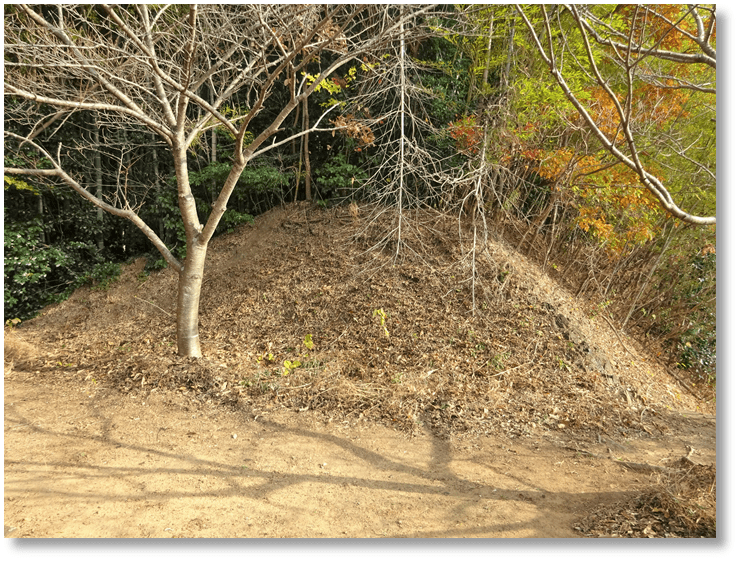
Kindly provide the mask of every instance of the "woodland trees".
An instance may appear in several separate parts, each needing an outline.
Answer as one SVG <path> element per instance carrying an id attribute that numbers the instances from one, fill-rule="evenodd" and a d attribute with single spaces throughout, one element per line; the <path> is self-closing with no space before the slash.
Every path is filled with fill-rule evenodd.
<path id="1" fill-rule="evenodd" d="M 470 236 L 461 254 L 474 313 L 476 264 L 491 232 L 509 241 L 579 294 L 592 297 L 595 313 L 606 313 L 621 329 L 630 327 L 671 348 L 681 365 L 711 369 L 715 357 L 716 7 L 697 5 L 600 5 L 341 6 L 101 6 L 9 6 L 5 12 L 5 177 L 6 201 L 6 270 L 17 271 L 11 286 L 68 268 L 55 282 L 73 283 L 72 265 L 84 252 L 103 274 L 106 261 L 144 252 L 144 241 L 155 246 L 165 262 L 179 272 L 177 341 L 181 355 L 198 356 L 197 313 L 204 258 L 210 238 L 283 200 L 355 200 L 369 209 L 362 231 L 383 225 L 371 246 L 396 258 L 418 249 L 419 218 L 443 212 L 458 217 Z M 67 185 L 107 215 L 87 212 L 58 185 Z M 24 256 L 33 252 L 60 267 L 33 265 Z M 77 247 L 54 245 L 59 238 L 80 240 Z M 8 245 L 8 231 L 25 241 Z M 29 267 L 9 266 L 8 255 Z M 24 313 L 33 308 L 30 298 L 23 302 Z"/>
<path id="2" fill-rule="evenodd" d="M 554 123 L 536 145 L 528 144 L 529 162 L 538 165 L 538 175 L 556 183 L 557 197 L 578 209 L 573 221 L 578 230 L 591 233 L 605 250 L 604 275 L 596 272 L 595 260 L 591 260 L 588 274 L 578 292 L 592 280 L 604 305 L 619 300 L 618 320 L 622 329 L 631 321 L 658 343 L 654 351 L 661 353 L 667 340 L 682 368 L 715 369 L 715 297 L 716 129 L 716 7 L 712 5 L 674 5 L 586 6 L 566 5 L 546 8 L 515 7 L 534 43 L 538 60 L 530 61 L 530 74 L 559 87 L 553 94 L 532 90 L 525 98 L 539 97 L 537 121 Z M 553 233 L 549 247 L 564 246 L 565 232 Z M 569 262 L 560 249 L 558 260 Z M 533 70 L 542 62 L 543 70 Z M 683 271 L 675 277 L 675 267 Z"/>

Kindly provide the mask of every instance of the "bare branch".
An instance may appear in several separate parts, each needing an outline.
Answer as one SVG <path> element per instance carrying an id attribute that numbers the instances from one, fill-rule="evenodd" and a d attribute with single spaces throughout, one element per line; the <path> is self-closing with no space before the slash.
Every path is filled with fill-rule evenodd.
<path id="1" fill-rule="evenodd" d="M 10 167 L 3 168 L 5 173 L 16 175 L 24 175 L 48 177 L 58 177 L 79 194 L 95 206 L 115 215 L 128 220 L 138 227 L 153 244 L 171 266 L 178 271 L 182 270 L 183 266 L 171 253 L 164 243 L 148 225 L 132 210 L 113 206 L 98 198 L 82 186 L 61 167 L 58 154 L 55 158 L 45 149 L 34 141 L 11 132 L 5 131 L 5 137 L 14 139 L 32 146 L 47 158 L 52 165 L 54 169 L 36 169 L 30 168 L 26 169 Z"/>
<path id="2" fill-rule="evenodd" d="M 553 34 L 547 13 L 542 9 L 546 36 L 550 44 L 549 53 L 545 51 L 531 22 L 518 4 L 516 9 L 529 30 L 541 58 L 547 65 L 551 73 L 567 98 L 583 119 L 591 132 L 616 160 L 627 166 L 637 174 L 643 186 L 649 190 L 657 199 L 662 207 L 672 215 L 686 222 L 700 225 L 715 224 L 716 218 L 695 216 L 684 211 L 675 203 L 669 191 L 656 176 L 646 171 L 640 157 L 640 151 L 636 144 L 630 125 L 631 121 L 629 109 L 625 110 L 620 100 L 601 73 L 592 51 L 589 38 L 594 37 L 595 32 L 575 6 L 565 6 L 578 26 L 590 66 L 599 87 L 605 91 L 616 109 L 629 154 L 624 153 L 617 145 L 616 139 L 609 138 L 597 124 L 589 111 L 573 92 L 558 67 L 553 48 Z M 630 92 L 632 87 L 633 73 L 636 62 L 630 57 L 632 49 L 642 57 L 644 51 L 630 39 L 618 49 L 624 51 L 625 81 Z M 627 95 L 627 108 L 629 107 L 631 96 Z M 635 29 L 632 23 L 631 32 Z M 595 39 L 600 43 L 603 39 Z M 610 41 L 604 44 L 611 45 Z"/>
<path id="3" fill-rule="evenodd" d="M 619 43 L 606 38 L 599 34 L 586 18 L 576 15 L 578 9 L 573 5 L 563 5 L 577 19 L 581 20 L 582 24 L 597 43 L 607 47 L 611 47 L 623 52 L 631 50 L 661 59 L 684 64 L 704 64 L 712 68 L 716 69 L 716 51 L 709 45 L 708 36 L 703 35 L 693 36 L 678 26 L 678 22 L 670 22 L 677 30 L 696 43 L 703 52 L 694 54 L 661 49 L 657 48 L 659 41 L 652 48 L 645 48 L 633 42 Z M 700 20 L 695 6 L 691 6 L 689 12 L 695 19 Z M 611 26 L 606 26 L 614 35 L 619 35 L 625 38 L 622 33 L 615 31 Z M 604 26 L 606 25 L 589 13 L 588 16 Z M 652 14 L 657 13 L 647 8 Z M 703 27 L 701 22 L 699 29 Z"/>

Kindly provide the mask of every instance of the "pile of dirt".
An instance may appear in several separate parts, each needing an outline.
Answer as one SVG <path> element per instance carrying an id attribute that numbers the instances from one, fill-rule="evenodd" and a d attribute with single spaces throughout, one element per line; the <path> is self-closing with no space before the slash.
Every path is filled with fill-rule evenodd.
<path id="1" fill-rule="evenodd" d="M 124 267 L 120 280 L 104 291 L 87 287 L 12 331 L 27 346 L 25 356 L 15 356 L 41 379 L 60 375 L 143 398 L 155 392 L 175 394 L 182 403 L 220 405 L 254 411 L 274 406 L 321 415 L 351 424 L 373 421 L 413 434 L 422 428 L 439 436 L 463 438 L 486 435 L 514 438 L 544 437 L 553 442 L 565 439 L 586 442 L 660 437 L 671 430 L 671 413 L 677 410 L 714 414 L 713 406 L 683 392 L 664 366 L 641 351 L 637 343 L 618 333 L 594 305 L 578 300 L 505 243 L 490 239 L 485 247 L 478 246 L 474 272 L 462 258 L 471 248 L 472 240 L 452 218 L 437 216 L 415 221 L 414 236 L 425 250 L 398 255 L 377 248 L 377 238 L 389 229 L 377 219 L 365 229 L 360 214 L 342 207 L 325 210 L 304 203 L 274 209 L 236 231 L 213 240 L 206 265 L 200 312 L 200 335 L 204 359 L 187 359 L 176 355 L 175 316 L 177 277 L 171 269 L 146 274 L 144 258 Z M 590 535 L 612 534 L 623 527 L 633 534 L 683 535 L 708 531 L 710 516 L 675 527 L 677 494 L 667 491 L 619 508 L 626 514 L 610 516 L 611 523 L 581 522 L 580 529 Z M 474 314 L 470 277 L 476 275 Z"/>
<path id="2" fill-rule="evenodd" d="M 392 262 L 394 256 L 367 250 L 373 239 L 353 243 L 346 241 L 358 227 L 346 209 L 319 210 L 303 204 L 274 209 L 235 233 L 213 240 L 206 268 L 201 305 L 201 339 L 205 360 L 182 359 L 175 354 L 176 275 L 170 269 L 145 275 L 143 259 L 126 267 L 120 280 L 106 292 L 86 287 L 17 330 L 46 351 L 38 368 L 72 371 L 118 388 L 122 393 L 176 390 L 195 400 L 239 404 L 267 400 L 293 409 L 318 409 L 331 416 L 368 417 L 411 431 L 424 424 L 441 433 L 527 435 L 533 428 L 626 436 L 663 431 L 660 412 L 671 409 L 698 410 L 707 407 L 681 391 L 663 367 L 627 348 L 606 323 L 505 244 L 491 240 L 476 262 L 477 313 L 471 314 L 470 274 L 453 254 L 460 252 L 456 222 L 442 218 L 418 231 L 430 251 L 427 258 Z"/>

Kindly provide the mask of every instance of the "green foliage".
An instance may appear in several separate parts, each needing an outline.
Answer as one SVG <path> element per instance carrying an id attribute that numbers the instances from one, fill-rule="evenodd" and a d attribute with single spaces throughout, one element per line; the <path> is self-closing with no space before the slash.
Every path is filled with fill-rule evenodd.
<path id="1" fill-rule="evenodd" d="M 361 187 L 367 178 L 367 173 L 363 169 L 356 165 L 349 163 L 346 155 L 342 153 L 338 153 L 332 157 L 324 164 L 316 170 L 316 174 L 315 181 L 321 192 L 327 195 L 332 192 L 335 196 L 343 190 L 348 190 Z"/>
<path id="2" fill-rule="evenodd" d="M 351 66 L 343 77 L 336 76 L 322 80 L 316 87 L 312 96 L 319 101 L 317 105 L 323 108 L 331 107 L 335 105 L 345 106 L 346 94 L 344 92 L 356 80 L 357 74 L 357 67 Z M 320 74 L 307 74 L 307 85 L 311 87 Z M 368 66 L 361 64 L 362 71 L 370 70 Z M 306 72 L 301 74 L 306 77 Z"/>
<path id="3" fill-rule="evenodd" d="M 165 242 L 174 256 L 181 260 L 185 258 L 186 254 L 186 237 L 184 225 L 181 216 L 177 198 L 177 190 L 171 189 L 162 189 L 155 197 L 155 202 L 158 213 L 158 218 L 162 221 L 165 232 Z M 162 257 L 160 261 L 166 265 L 166 261 Z M 158 260 L 154 268 L 158 268 L 159 262 Z"/>
<path id="4" fill-rule="evenodd" d="M 464 75 L 445 64 L 441 65 L 433 65 L 441 71 L 424 73 L 419 77 L 423 86 L 428 91 L 429 99 L 426 109 L 432 122 L 435 126 L 442 126 L 455 118 L 456 115 L 463 114 L 468 111 L 468 105 L 465 100 L 465 94 L 463 84 L 465 80 Z"/>
<path id="5" fill-rule="evenodd" d="M 416 62 L 424 67 L 424 72 L 417 75 L 420 85 L 428 95 L 424 109 L 434 126 L 441 127 L 459 115 L 468 113 L 470 108 L 467 98 L 469 87 L 470 78 L 467 71 L 470 61 L 466 53 L 453 41 L 446 39 L 431 37 L 424 45 Z"/>
<path id="6" fill-rule="evenodd" d="M 314 91 L 317 92 L 324 90 L 332 94 L 338 94 L 341 90 L 341 86 L 333 80 L 324 79 L 317 85 Z M 307 85 L 312 86 L 316 79 L 317 79 L 318 75 L 307 74 Z M 306 76 L 304 71 L 301 75 Z"/>
<path id="7" fill-rule="evenodd" d="M 678 330 L 676 343 L 678 351 L 678 366 L 682 369 L 691 371 L 700 379 L 711 382 L 715 381 L 716 371 L 716 257 L 715 250 L 712 244 L 706 244 L 702 250 L 689 257 L 687 263 L 680 263 L 681 258 L 680 253 L 670 255 L 664 268 L 659 272 L 664 280 L 670 280 L 672 297 L 664 307 L 665 311 L 674 308 L 684 317 L 681 323 L 685 327 Z M 678 267 L 682 272 L 674 283 L 674 272 Z"/>
<path id="8" fill-rule="evenodd" d="M 291 361 L 286 359 L 283 363 L 282 375 L 285 376 L 289 375 L 291 371 L 301 366 L 301 362 L 299 360 Z"/>
<path id="9" fill-rule="evenodd" d="M 41 308 L 51 303 L 59 301 L 64 298 L 48 290 L 50 272 L 68 266 L 71 262 L 70 258 L 60 247 L 49 247 L 41 243 L 43 229 L 39 219 L 25 224 L 6 224 L 4 235 L 4 309 L 5 317 L 17 316 L 21 318 L 31 317 Z"/>
<path id="10" fill-rule="evenodd" d="M 281 193 L 282 188 L 290 186 L 292 174 L 285 172 L 274 166 L 266 163 L 256 164 L 248 166 L 242 173 L 234 195 L 237 200 L 245 199 L 249 192 L 260 195 Z"/>
<path id="11" fill-rule="evenodd" d="M 88 283 L 106 287 L 110 277 L 117 275 L 118 265 L 111 263 L 115 251 L 130 240 L 122 241 L 120 224 L 106 215 L 102 221 L 98 219 L 95 209 L 70 189 L 59 188 L 38 178 L 32 177 L 23 178 L 5 175 L 4 179 L 5 189 L 4 230 L 4 313 L 22 318 L 32 317 L 43 307 L 66 299 L 74 289 Z M 16 158 L 5 156 L 5 165 L 18 167 L 43 166 L 49 164 L 28 153 Z M 114 233 L 105 250 L 101 252 L 96 243 L 99 237 Z"/>
<path id="12" fill-rule="evenodd" d="M 275 361 L 275 357 L 272 352 L 267 351 L 257 356 L 256 361 L 260 366 L 264 364 L 271 365 Z"/>
<path id="13" fill-rule="evenodd" d="M 294 174 L 282 170 L 279 165 L 275 165 L 271 159 L 261 158 L 250 163 L 242 172 L 237 181 L 230 199 L 238 209 L 240 213 L 249 212 L 254 212 L 258 209 L 252 207 L 256 201 L 281 197 L 284 189 L 290 186 Z M 197 202 L 201 203 L 198 208 L 204 219 L 209 212 L 209 207 L 226 181 L 232 169 L 232 163 L 228 161 L 210 162 L 202 169 L 189 172 L 189 183 Z M 234 213 L 230 213 L 230 218 L 222 218 L 229 224 L 224 227 L 219 226 L 217 234 L 225 229 L 231 231 L 235 225 L 249 219 L 238 219 Z M 175 177 L 171 177 L 171 185 L 176 185 Z"/>
<path id="14" fill-rule="evenodd" d="M 382 327 L 385 337 L 390 337 L 390 334 L 386 326 L 387 315 L 382 308 L 379 309 L 375 309 L 373 313 L 373 317 L 380 317 L 380 326 Z"/>
<path id="15" fill-rule="evenodd" d="M 219 229 L 224 229 L 227 233 L 232 233 L 237 226 L 244 224 L 254 224 L 254 218 L 251 214 L 241 213 L 233 209 L 228 209 L 224 212 L 219 225 Z"/>
<path id="16" fill-rule="evenodd" d="M 292 172 L 283 170 L 268 159 L 264 158 L 249 164 L 242 172 L 234 188 L 230 201 L 234 203 L 240 212 L 256 212 L 257 208 L 252 208 L 255 201 L 270 200 L 281 197 L 284 189 L 290 186 L 293 176 Z M 208 211 L 208 205 L 214 200 L 231 172 L 232 164 L 228 161 L 211 163 L 198 171 L 189 172 L 189 182 L 196 200 L 206 204 L 202 207 L 207 217 Z M 172 176 L 171 184 L 176 186 L 176 180 Z"/>
<path id="17" fill-rule="evenodd" d="M 717 338 L 715 324 L 692 327 L 681 336 L 681 344 L 682 350 L 677 364 L 679 368 L 694 372 L 698 379 L 714 384 L 716 380 L 716 344 Z"/>
<path id="18" fill-rule="evenodd" d="M 74 289 L 88 283 L 93 283 L 104 289 L 121 271 L 117 264 L 103 262 L 94 243 L 73 241 L 48 244 L 42 243 L 44 228 L 39 218 L 27 222 L 19 223 L 7 222 L 5 226 L 4 247 L 4 317 L 18 317 L 24 319 L 32 317 L 44 306 L 65 300 Z"/>
<path id="19" fill-rule="evenodd" d="M 39 192 L 36 187 L 33 186 L 24 181 L 13 176 L 4 175 L 4 179 L 5 191 L 12 187 L 19 190 L 24 190 L 29 191 L 34 194 L 38 195 Z"/>
<path id="20" fill-rule="evenodd" d="M 92 285 L 94 289 L 107 290 L 113 282 L 115 282 L 120 276 L 121 270 L 120 263 L 104 262 L 94 265 L 90 272 L 82 275 L 78 277 L 74 284 L 74 288 L 88 284 Z"/>
<path id="21" fill-rule="evenodd" d="M 189 173 L 189 180 L 191 187 L 208 186 L 210 183 L 215 181 L 219 186 L 223 184 L 231 171 L 232 165 L 230 162 L 214 162 L 208 164 L 206 167 L 199 171 L 193 171 Z"/>
<path id="22" fill-rule="evenodd" d="M 304 339 L 304 344 L 308 350 L 312 350 L 314 346 L 314 343 L 312 339 L 312 335 L 311 334 L 307 334 Z"/>

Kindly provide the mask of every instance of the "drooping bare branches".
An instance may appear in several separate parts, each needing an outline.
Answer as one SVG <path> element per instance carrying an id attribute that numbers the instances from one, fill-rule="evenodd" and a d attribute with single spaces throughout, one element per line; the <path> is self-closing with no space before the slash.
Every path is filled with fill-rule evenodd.
<path id="1" fill-rule="evenodd" d="M 368 180 L 371 213 L 363 228 L 379 227 L 380 233 L 373 237 L 374 243 L 370 250 L 388 249 L 396 262 L 406 250 L 418 254 L 422 251 L 422 237 L 418 235 L 419 218 L 425 210 L 443 208 L 454 189 L 453 184 L 464 173 L 458 169 L 456 175 L 449 174 L 449 155 L 444 155 L 432 141 L 442 133 L 435 128 L 425 110 L 434 97 L 429 88 L 423 86 L 421 74 L 435 71 L 408 54 L 408 44 L 418 43 L 432 34 L 429 24 L 434 14 L 428 10 L 422 17 L 415 16 L 409 6 L 395 6 L 396 18 L 401 22 L 411 20 L 412 24 L 402 24 L 393 43 L 384 47 L 383 51 L 365 60 L 357 82 L 357 93 L 336 122 L 346 124 L 345 133 L 354 139 L 357 151 L 369 150 L 372 154 Z"/>

